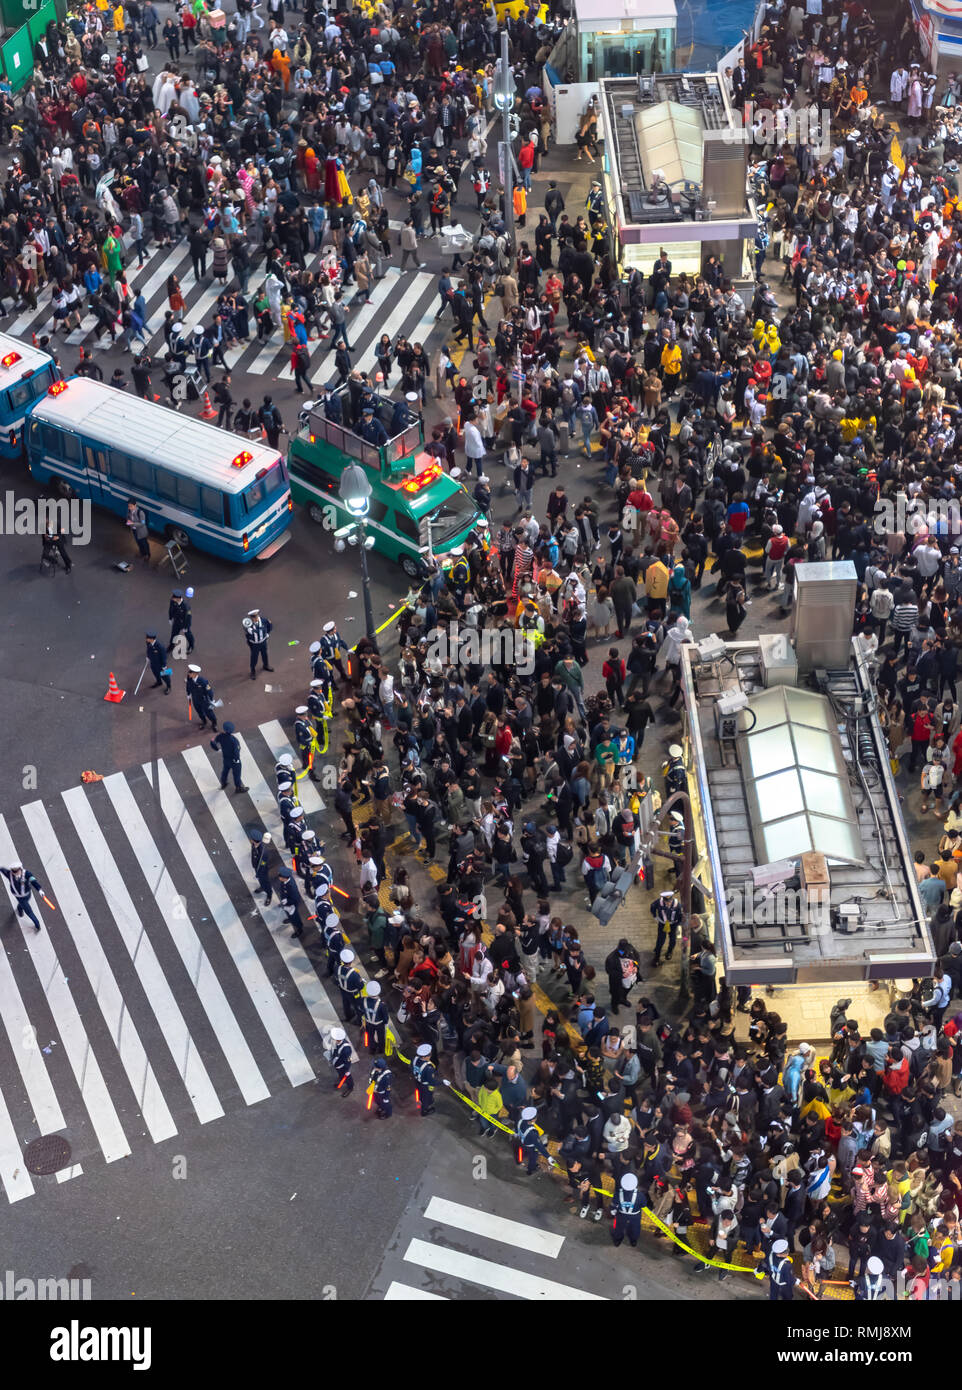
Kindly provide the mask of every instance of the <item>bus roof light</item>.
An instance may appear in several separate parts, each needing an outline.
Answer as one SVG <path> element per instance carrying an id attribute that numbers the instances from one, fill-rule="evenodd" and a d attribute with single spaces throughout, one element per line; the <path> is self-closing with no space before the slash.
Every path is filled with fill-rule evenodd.
<path id="1" fill-rule="evenodd" d="M 11 351 L 0 359 L 0 364 L 4 367 L 11 367 L 21 360 L 21 354 L 15 351 Z"/>
<path id="2" fill-rule="evenodd" d="M 441 476 L 443 471 L 440 464 L 436 463 L 427 468 L 413 478 L 403 484 L 403 491 L 410 493 L 417 493 Z"/>
<path id="3" fill-rule="evenodd" d="M 237 468 L 241 468 L 253 460 L 253 456 L 250 451 L 244 450 L 235 456 L 231 462 L 231 466 Z"/>
<path id="4" fill-rule="evenodd" d="M 48 389 L 47 395 L 57 396 L 66 390 L 68 383 L 62 380 L 60 380 L 53 383 Z"/>

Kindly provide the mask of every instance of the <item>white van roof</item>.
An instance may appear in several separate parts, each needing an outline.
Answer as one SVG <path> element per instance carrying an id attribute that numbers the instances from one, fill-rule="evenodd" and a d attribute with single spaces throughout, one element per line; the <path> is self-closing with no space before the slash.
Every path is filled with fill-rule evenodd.
<path id="1" fill-rule="evenodd" d="M 278 462 L 280 454 L 262 443 L 246 439 L 201 420 L 186 417 L 164 405 L 133 396 L 118 388 L 85 377 L 72 377 L 54 394 L 46 393 L 33 408 L 31 418 L 75 430 L 87 440 L 133 454 L 203 484 L 212 485 L 231 493 L 240 492 L 256 479 L 259 472 Z"/>

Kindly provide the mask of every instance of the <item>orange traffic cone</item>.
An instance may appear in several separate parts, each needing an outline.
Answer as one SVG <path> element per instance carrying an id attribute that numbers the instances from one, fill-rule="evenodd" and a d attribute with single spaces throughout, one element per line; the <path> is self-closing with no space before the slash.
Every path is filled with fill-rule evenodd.
<path id="1" fill-rule="evenodd" d="M 203 398 L 202 409 L 200 418 L 205 419 L 217 419 L 218 412 L 212 406 L 210 398 L 209 391 L 205 388 Z"/>
<path id="2" fill-rule="evenodd" d="M 122 701 L 126 692 L 118 687 L 113 672 L 110 672 L 108 690 L 103 700 L 114 703 L 118 703 Z"/>

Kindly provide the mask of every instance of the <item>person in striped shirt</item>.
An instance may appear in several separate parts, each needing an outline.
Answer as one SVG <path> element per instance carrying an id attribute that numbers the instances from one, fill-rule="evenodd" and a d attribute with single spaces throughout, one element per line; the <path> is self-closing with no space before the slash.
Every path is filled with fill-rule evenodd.
<path id="1" fill-rule="evenodd" d="M 908 649 L 911 630 L 917 625 L 919 614 L 918 606 L 911 589 L 903 589 L 899 594 L 891 618 L 891 623 L 893 634 L 893 650 L 897 654 L 903 641 Z"/>

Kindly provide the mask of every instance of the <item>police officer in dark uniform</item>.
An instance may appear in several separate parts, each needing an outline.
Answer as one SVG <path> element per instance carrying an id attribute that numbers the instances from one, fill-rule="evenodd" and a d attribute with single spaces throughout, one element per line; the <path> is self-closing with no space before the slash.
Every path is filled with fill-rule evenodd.
<path id="1" fill-rule="evenodd" d="M 216 713 L 214 707 L 214 693 L 209 681 L 201 673 L 201 667 L 197 665 L 189 665 L 186 686 L 187 695 L 200 719 L 200 728 L 204 728 L 209 720 L 212 729 L 216 732 L 217 728 Z"/>
<path id="2" fill-rule="evenodd" d="M 293 782 L 289 779 L 279 779 L 277 797 L 278 810 L 281 816 L 284 834 L 285 846 L 288 842 L 287 825 L 293 811 L 298 804 Z"/>
<path id="3" fill-rule="evenodd" d="M 351 1070 L 351 1046 L 343 1028 L 333 1028 L 330 1033 L 330 1045 L 329 1058 L 337 1079 L 334 1088 L 343 1096 L 350 1094 L 355 1089 Z"/>
<path id="4" fill-rule="evenodd" d="M 680 745 L 674 744 L 669 747 L 668 753 L 669 755 L 664 774 L 665 778 L 666 800 L 675 793 L 681 791 L 687 791 L 687 775 L 683 760 L 683 751 Z"/>
<path id="5" fill-rule="evenodd" d="M 422 1043 L 418 1048 L 412 1064 L 412 1073 L 415 1085 L 415 1092 L 420 1115 L 426 1117 L 434 1112 L 434 1091 L 437 1075 L 436 1068 L 432 1059 L 432 1049 L 430 1043 Z"/>
<path id="6" fill-rule="evenodd" d="M 312 679 L 307 699 L 308 716 L 314 723 L 315 737 L 319 734 L 328 712 L 327 701 L 327 689 L 330 683 L 328 679 L 327 687 L 322 679 Z"/>
<path id="7" fill-rule="evenodd" d="M 233 776 L 235 792 L 245 792 L 249 789 L 243 784 L 241 776 L 241 757 L 240 744 L 235 734 L 235 727 L 232 722 L 226 720 L 223 729 L 210 743 L 211 748 L 221 751 L 223 762 L 220 783 L 222 789 L 226 788 L 228 777 Z"/>
<path id="8" fill-rule="evenodd" d="M 277 888 L 279 904 L 284 912 L 287 922 L 292 928 L 291 937 L 300 938 L 303 933 L 303 925 L 300 914 L 302 899 L 293 875 L 290 870 L 285 868 L 280 871 L 277 878 Z"/>
<path id="9" fill-rule="evenodd" d="M 387 1013 L 381 997 L 381 985 L 374 979 L 367 984 L 364 998 L 361 1002 L 361 1021 L 364 1029 L 365 1045 L 370 1053 L 380 1053 L 384 1048 Z"/>
<path id="10" fill-rule="evenodd" d="M 363 420 L 360 431 L 361 437 L 373 445 L 378 447 L 388 442 L 388 435 L 384 426 L 375 413 L 373 407 L 368 406 L 363 410 Z"/>
<path id="11" fill-rule="evenodd" d="M 516 1129 L 516 1134 L 518 1141 L 518 1163 L 527 1162 L 527 1174 L 533 1174 L 538 1168 L 538 1159 L 539 1155 L 547 1159 L 550 1166 L 554 1165 L 543 1139 L 534 1122 L 538 1113 L 535 1107 L 529 1106 L 522 1110 Z"/>
<path id="12" fill-rule="evenodd" d="M 448 586 L 453 593 L 459 609 L 463 610 L 465 602 L 465 591 L 471 580 L 471 574 L 469 562 L 462 552 L 458 554 L 448 576 Z"/>
<path id="13" fill-rule="evenodd" d="M 284 828 L 285 840 L 285 845 L 288 851 L 293 857 L 295 868 L 300 850 L 302 832 L 305 826 L 304 813 L 303 808 L 299 805 L 295 805 L 289 815 Z"/>
<path id="14" fill-rule="evenodd" d="M 170 638 L 168 646 L 172 647 L 175 640 L 182 632 L 186 638 L 188 655 L 194 651 L 195 640 L 192 631 L 192 614 L 188 599 L 180 589 L 173 591 L 170 599 L 168 615 L 171 626 Z M 188 590 L 188 596 L 192 595 L 193 590 Z"/>
<path id="15" fill-rule="evenodd" d="M 774 1242 L 765 1263 L 764 1267 L 770 1281 L 769 1290 L 770 1301 L 792 1301 L 795 1282 L 794 1270 L 787 1240 L 781 1239 Z"/>
<path id="16" fill-rule="evenodd" d="M 245 633 L 250 655 L 250 680 L 255 680 L 258 655 L 261 659 L 264 671 L 274 671 L 273 667 L 268 664 L 268 638 L 272 628 L 270 620 L 261 616 L 259 608 L 251 609 L 244 621 Z"/>
<path id="17" fill-rule="evenodd" d="M 313 768 L 313 759 L 312 752 L 316 737 L 316 731 L 309 718 L 310 711 L 308 705 L 300 705 L 295 709 L 294 738 L 302 764 L 302 769 L 306 771 L 312 781 L 317 782 L 318 778 Z"/>
<path id="18" fill-rule="evenodd" d="M 682 923 L 682 909 L 672 890 L 668 889 L 661 892 L 659 897 L 651 904 L 650 909 L 657 924 L 657 938 L 652 966 L 659 966 L 662 949 L 667 938 L 668 946 L 665 960 L 670 960 L 676 943 L 678 931 Z"/>
<path id="19" fill-rule="evenodd" d="M 326 973 L 327 977 L 333 976 L 338 966 L 340 954 L 345 944 L 340 920 L 332 905 L 328 903 L 325 916 L 318 915 L 319 928 L 325 945 L 327 964 Z"/>
<path id="20" fill-rule="evenodd" d="M 163 684 L 165 688 L 165 695 L 170 693 L 171 685 L 171 677 L 167 663 L 167 652 L 164 646 L 158 641 L 156 633 L 149 631 L 146 635 L 146 656 L 155 679 L 152 688 L 158 688 Z"/>
<path id="21" fill-rule="evenodd" d="M 643 1201 L 638 1185 L 638 1178 L 633 1172 L 627 1172 L 622 1175 L 611 1206 L 613 1217 L 612 1238 L 613 1244 L 617 1247 L 621 1246 L 626 1234 L 632 1247 L 636 1247 L 640 1236 Z"/>
<path id="22" fill-rule="evenodd" d="M 369 1084 L 372 1088 L 373 1102 L 377 1118 L 390 1118 L 393 1112 L 391 1091 L 392 1083 L 392 1074 L 384 1058 L 380 1056 L 373 1061 L 369 1077 Z"/>
<path id="23" fill-rule="evenodd" d="M 360 998 L 363 987 L 363 979 L 354 964 L 356 958 L 355 953 L 350 947 L 344 947 L 339 954 L 339 962 L 335 976 L 341 999 L 345 1022 L 362 1021 Z"/>
<path id="24" fill-rule="evenodd" d="M 265 894 L 264 907 L 269 906 L 273 893 L 273 887 L 270 876 L 270 867 L 272 852 L 272 836 L 266 832 L 262 835 L 258 834 L 252 835 L 251 856 L 251 865 L 257 881 L 259 890 Z"/>
<path id="25" fill-rule="evenodd" d="M 342 665 L 340 653 L 347 650 L 346 645 L 337 630 L 336 625 L 332 620 L 325 624 L 319 646 L 320 655 L 333 667 L 337 670 L 342 679 L 346 681 L 348 678 Z"/>
<path id="26" fill-rule="evenodd" d="M 11 893 L 15 899 L 15 912 L 18 917 L 27 915 L 38 933 L 41 929 L 41 925 L 34 911 L 32 903 L 32 892 L 42 893 L 42 886 L 33 874 L 17 863 L 6 868 L 0 868 L 0 873 L 7 879 Z"/>
<path id="27" fill-rule="evenodd" d="M 333 870 L 328 862 L 319 851 L 315 858 L 319 859 L 320 863 L 312 866 L 315 883 L 314 891 L 315 903 L 315 911 L 320 917 L 319 903 L 330 903 L 330 891 L 333 884 Z"/>
<path id="28" fill-rule="evenodd" d="M 338 394 L 324 391 L 317 405 L 323 405 L 325 418 L 338 424 L 343 424 L 343 410 L 341 398 Z"/>

